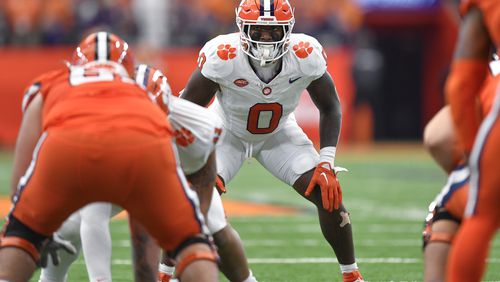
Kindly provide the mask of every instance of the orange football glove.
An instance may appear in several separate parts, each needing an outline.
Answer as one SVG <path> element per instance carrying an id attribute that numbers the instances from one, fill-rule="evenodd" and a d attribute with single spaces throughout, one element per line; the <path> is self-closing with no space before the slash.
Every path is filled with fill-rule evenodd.
<path id="1" fill-rule="evenodd" d="M 310 196 L 311 193 L 316 186 L 320 186 L 323 208 L 331 212 L 335 209 L 339 209 L 340 205 L 342 202 L 342 193 L 340 185 L 336 175 L 329 162 L 322 162 L 317 165 L 311 180 L 305 192 L 305 196 Z"/>
<path id="2" fill-rule="evenodd" d="M 222 178 L 218 175 L 217 175 L 215 184 L 217 191 L 218 189 L 219 194 L 227 193 L 226 192 L 226 190 L 224 182 Z"/>

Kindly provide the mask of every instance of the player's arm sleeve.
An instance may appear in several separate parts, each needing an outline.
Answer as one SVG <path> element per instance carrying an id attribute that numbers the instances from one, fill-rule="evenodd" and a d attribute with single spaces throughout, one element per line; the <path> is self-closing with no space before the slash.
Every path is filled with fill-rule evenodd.
<path id="1" fill-rule="evenodd" d="M 170 104 L 170 112 L 169 119 L 176 132 L 189 132 L 190 136 L 195 137 L 185 142 L 177 142 L 177 146 L 183 170 L 188 175 L 197 171 L 203 167 L 207 160 L 211 152 L 215 150 L 215 145 L 220 135 L 222 122 L 205 108 L 190 102 L 186 100 L 175 97 L 171 97 Z"/>
<path id="2" fill-rule="evenodd" d="M 471 8 L 465 16 L 461 26 L 450 74 L 447 80 L 445 88 L 445 93 L 451 108 L 452 116 L 460 144 L 466 153 L 470 152 L 481 121 L 478 97 L 485 80 L 487 74 L 488 58 L 490 51 L 491 42 L 487 31 L 482 20 L 482 16 L 480 10 L 476 8 Z"/>

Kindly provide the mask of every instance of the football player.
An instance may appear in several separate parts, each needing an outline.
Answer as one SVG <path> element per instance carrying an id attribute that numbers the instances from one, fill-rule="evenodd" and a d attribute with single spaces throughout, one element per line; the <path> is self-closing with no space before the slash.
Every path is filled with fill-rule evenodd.
<path id="1" fill-rule="evenodd" d="M 493 49 L 497 50 L 500 46 L 500 2 L 493 0 L 463 0 L 462 7 L 463 18 L 453 60 L 451 71 L 446 84 L 446 94 L 450 104 L 454 124 L 459 142 L 463 149 L 468 160 L 471 175 L 469 193 L 463 221 L 454 241 L 454 246 L 451 250 L 446 276 L 446 281 L 480 281 L 483 274 L 490 244 L 500 225 L 500 209 L 498 205 L 500 197 L 500 174 L 498 173 L 500 149 L 500 74 L 499 61 L 490 62 L 491 75 L 488 74 L 488 63 Z M 495 99 L 488 113 L 482 120 L 477 104 L 477 100 L 486 98 Z"/>
<path id="2" fill-rule="evenodd" d="M 160 107 L 166 114 L 175 132 L 176 146 L 182 168 L 192 186 L 198 189 L 207 189 L 214 186 L 216 173 L 215 171 L 214 146 L 220 135 L 220 122 L 217 118 L 210 115 L 207 109 L 172 95 L 167 79 L 160 71 L 145 65 L 137 65 L 135 73 L 135 82 L 148 91 L 149 98 Z M 109 218 L 113 216 L 119 211 L 107 203 L 95 203 L 87 206 L 71 217 L 57 233 L 70 241 L 78 248 L 82 247 L 90 281 L 111 281 L 111 245 L 109 229 Z M 211 233 L 215 234 L 214 239 L 215 244 L 221 240 L 234 242 L 226 252 L 236 254 L 229 257 L 231 260 L 229 266 L 221 269 L 231 281 L 255 281 L 248 268 L 241 244 L 235 232 L 227 222 L 225 218 L 219 194 L 215 188 L 209 210 L 208 203 L 202 203 L 201 209 L 204 214 L 208 211 L 211 220 L 207 221 L 207 225 Z M 134 262 L 136 279 L 141 281 L 150 274 L 148 270 L 153 269 L 149 260 L 154 261 L 154 257 L 158 258 L 159 250 L 157 246 L 138 222 L 130 220 Z M 51 263 L 42 270 L 40 281 L 45 282 L 65 281 L 70 265 L 77 256 L 65 254 L 57 267 Z M 168 281 L 173 274 L 175 268 L 171 265 L 161 264 L 159 281 Z M 227 261 L 222 257 L 221 262 Z M 94 244 L 85 244 L 86 241 Z M 152 264 L 156 267 L 157 262 Z"/>
<path id="3" fill-rule="evenodd" d="M 136 75 L 136 82 L 146 88 L 152 97 L 168 116 L 171 123 L 175 129 L 176 135 L 176 142 L 182 166 L 189 180 L 193 179 L 200 179 L 199 173 L 194 174 L 207 159 L 207 152 L 214 154 L 214 138 L 218 140 L 222 129 L 208 130 L 204 125 L 205 121 L 215 119 L 220 120 L 215 116 L 211 115 L 206 109 L 190 102 L 172 95 L 170 87 L 165 76 L 157 69 L 144 65 L 138 65 Z M 257 280 L 249 269 L 242 244 L 237 233 L 226 220 L 222 202 L 218 191 L 225 189 L 219 179 L 213 189 L 213 193 L 206 219 L 208 228 L 218 249 L 220 256 L 220 268 L 229 281 L 257 282 Z M 173 261 L 165 253 L 159 268 L 159 281 L 168 282 L 175 269 Z M 140 227 L 133 232 L 136 236 L 141 236 L 141 240 L 133 240 L 134 244 L 139 244 L 146 238 L 144 234 L 139 234 Z M 204 182 L 203 186 L 208 188 L 211 183 Z M 212 138 L 202 137 L 207 135 Z M 217 175 L 214 170 L 213 176 Z"/>
<path id="4" fill-rule="evenodd" d="M 48 240 L 69 215 L 89 203 L 100 201 L 109 202 L 122 206 L 156 238 L 162 248 L 173 253 L 178 263 L 179 276 L 185 281 L 218 281 L 218 273 L 216 264 L 217 256 L 213 248 L 200 209 L 197 195 L 189 186 L 178 164 L 175 149 L 172 145 L 172 130 L 162 111 L 150 101 L 146 92 L 137 85 L 132 78 L 134 70 L 134 60 L 127 43 L 117 36 L 106 32 L 97 32 L 86 37 L 76 49 L 68 66 L 41 76 L 25 95 L 23 102 L 24 115 L 17 143 L 14 165 L 14 181 L 18 180 L 17 191 L 13 198 L 13 206 L 0 241 L 0 280 L 11 281 L 27 281 L 37 266 L 47 264 L 45 248 L 55 246 Z M 202 202 L 210 203 L 211 190 L 199 194 Z M 169 214 L 162 213 L 165 206 L 169 206 Z M 30 163 L 29 156 L 33 155 Z"/>
<path id="5" fill-rule="evenodd" d="M 426 127 L 424 134 L 424 144 L 434 159 L 449 175 L 447 183 L 430 207 L 423 236 L 424 240 L 424 277 L 425 281 L 444 281 L 450 249 L 463 218 L 470 186 L 470 170 L 467 164 L 467 152 L 462 149 L 472 146 L 470 137 L 464 138 L 464 136 L 474 136 L 471 132 L 463 132 L 463 129 L 456 129 L 453 123 L 450 105 L 447 105 L 435 115 Z M 491 109 L 495 92 L 487 89 L 481 90 L 481 82 L 477 82 L 476 88 L 480 94 L 475 103 L 479 105 L 475 110 L 480 119 L 486 116 Z M 470 8 L 471 3 L 464 0 L 461 7 L 462 12 Z M 487 81 L 493 79 L 493 77 L 486 78 L 483 71 L 477 74 L 480 81 L 485 77 Z M 488 55 L 484 55 L 484 62 L 480 63 L 485 70 Z M 451 103 L 456 103 L 457 98 L 450 98 Z M 462 130 L 462 138 L 457 134 Z M 491 64 L 496 65 L 495 60 Z"/>
<path id="6" fill-rule="evenodd" d="M 219 36 L 207 42 L 199 53 L 198 68 L 192 75 L 180 97 L 206 107 L 215 95 L 216 97 L 209 109 L 223 120 L 223 131 L 220 142 L 217 146 L 217 173 L 225 184 L 231 181 L 247 158 L 254 157 L 276 177 L 291 186 L 302 196 L 316 205 L 323 235 L 337 256 L 344 281 L 363 281 L 355 259 L 351 224 L 348 212 L 342 203 L 342 192 L 337 176 L 338 170 L 335 166 L 335 157 L 341 124 L 341 109 L 339 99 L 332 79 L 326 68 L 326 55 L 320 43 L 314 38 L 304 34 L 292 34 L 295 18 L 289 0 L 242 0 L 236 11 L 236 21 L 240 32 Z M 320 112 L 320 150 L 319 154 L 297 123 L 293 113 L 305 89 L 308 93 Z"/>

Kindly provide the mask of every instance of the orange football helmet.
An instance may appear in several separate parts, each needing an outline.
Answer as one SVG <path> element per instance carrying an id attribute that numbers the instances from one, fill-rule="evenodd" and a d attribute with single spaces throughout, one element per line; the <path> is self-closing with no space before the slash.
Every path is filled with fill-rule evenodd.
<path id="1" fill-rule="evenodd" d="M 132 77 L 134 73 L 134 57 L 127 43 L 121 38 L 114 34 L 106 32 L 96 32 L 89 35 L 83 39 L 73 53 L 70 63 L 72 65 L 82 65 L 90 63 L 110 65 L 118 69 L 121 65 L 130 77 Z"/>
<path id="2" fill-rule="evenodd" d="M 160 106 L 160 107 L 164 112 L 168 113 L 168 104 L 169 98 L 172 93 L 170 86 L 165 75 L 159 70 L 149 66 L 145 64 L 139 64 L 135 69 L 135 79 L 136 83 L 148 92 L 148 94 L 153 101 Z"/>
<path id="3" fill-rule="evenodd" d="M 274 61 L 282 57 L 288 50 L 290 37 L 295 21 L 293 10 L 288 0 L 242 0 L 236 11 L 236 22 L 240 31 L 240 37 L 243 51 L 248 55 L 253 58 L 261 61 L 261 65 Z M 261 27 L 268 27 L 275 28 L 271 30 L 272 38 L 263 42 L 259 37 L 259 32 L 252 32 L 252 30 Z"/>

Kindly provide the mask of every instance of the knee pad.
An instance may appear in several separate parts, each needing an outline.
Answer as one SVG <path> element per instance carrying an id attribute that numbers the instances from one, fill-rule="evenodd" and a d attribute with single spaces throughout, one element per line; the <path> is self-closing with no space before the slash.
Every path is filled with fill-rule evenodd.
<path id="1" fill-rule="evenodd" d="M 179 253 L 186 248 L 191 245 L 201 243 L 208 245 L 211 251 L 194 251 L 186 255 L 182 260 L 177 262 L 176 267 L 176 276 L 180 277 L 182 273 L 187 266 L 193 262 L 197 260 L 209 260 L 218 263 L 219 258 L 215 250 L 215 246 L 211 237 L 199 236 L 189 238 L 181 243 L 177 249 L 173 253 L 171 257 L 176 258 Z"/>
<path id="2" fill-rule="evenodd" d="M 40 258 L 40 251 L 44 243 L 48 237 L 44 235 L 38 233 L 33 230 L 11 215 L 10 215 L 7 223 L 5 231 L 0 241 L 0 248 L 7 247 L 13 247 L 21 249 L 29 254 L 38 265 Z"/>
<path id="3" fill-rule="evenodd" d="M 455 217 L 443 208 L 435 207 L 435 209 L 429 211 L 429 214 L 426 219 L 423 234 L 423 249 L 425 249 L 428 244 L 432 242 L 438 242 L 451 244 L 455 235 L 450 233 L 444 232 L 432 232 L 432 225 L 436 222 L 442 220 L 451 220 L 457 222 L 459 225 L 461 221 Z"/>
<path id="4" fill-rule="evenodd" d="M 430 236 L 428 244 L 429 243 L 439 242 L 443 243 L 452 244 L 455 234 L 448 233 L 446 232 L 432 232 Z"/>
<path id="5" fill-rule="evenodd" d="M 218 257 L 217 253 L 213 250 L 211 251 L 195 251 L 187 255 L 180 261 L 178 263 L 176 266 L 176 276 L 179 277 L 181 276 L 186 267 L 190 265 L 190 264 L 199 260 L 206 260 L 211 261 L 217 264 L 218 262 Z"/>

